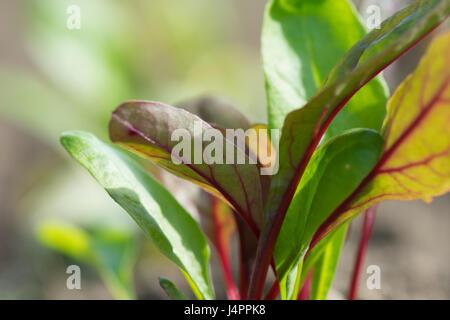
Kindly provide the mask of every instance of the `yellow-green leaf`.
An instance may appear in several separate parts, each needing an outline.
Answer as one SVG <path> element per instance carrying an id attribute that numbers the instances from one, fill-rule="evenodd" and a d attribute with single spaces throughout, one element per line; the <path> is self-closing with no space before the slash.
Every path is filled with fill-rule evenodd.
<path id="1" fill-rule="evenodd" d="M 383 154 L 379 162 L 354 192 L 344 201 L 321 227 L 320 234 L 326 232 L 336 225 L 378 202 L 385 200 L 410 200 L 421 199 L 429 203 L 434 197 L 444 194 L 450 190 L 450 58 L 450 32 L 439 37 L 434 41 L 415 72 L 402 83 L 388 103 L 388 114 L 383 127 L 383 134 L 386 140 Z"/>
<path id="2" fill-rule="evenodd" d="M 314 266 L 310 300 L 326 300 L 327 298 L 328 292 L 331 286 L 338 263 L 341 251 L 347 232 L 347 225 L 345 225 L 336 232 L 333 237 L 331 237 L 324 247 L 323 251 L 319 256 Z"/>

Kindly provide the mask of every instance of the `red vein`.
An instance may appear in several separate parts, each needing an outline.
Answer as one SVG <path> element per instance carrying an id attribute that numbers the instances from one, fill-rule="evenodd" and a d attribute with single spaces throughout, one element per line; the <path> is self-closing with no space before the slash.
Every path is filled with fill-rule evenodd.
<path id="1" fill-rule="evenodd" d="M 422 160 L 404 165 L 404 166 L 390 168 L 384 169 L 380 169 L 379 172 L 380 174 L 385 173 L 403 171 L 414 167 L 421 166 L 426 166 L 428 169 L 430 162 L 431 162 L 437 158 L 445 156 L 447 156 L 449 152 L 449 150 L 448 149 L 443 151 L 436 154 L 431 155 Z"/>
<path id="2" fill-rule="evenodd" d="M 442 85 L 435 94 L 435 95 L 428 103 L 425 107 L 421 107 L 422 112 L 418 114 L 416 118 L 408 127 L 391 147 L 387 150 L 374 168 L 369 174 L 354 191 L 351 195 L 344 200 L 341 204 L 328 218 L 320 227 L 317 231 L 311 243 L 311 247 L 318 243 L 332 228 L 333 224 L 338 220 L 339 216 L 347 211 L 351 203 L 367 184 L 375 178 L 379 173 L 384 164 L 388 161 L 397 149 L 410 135 L 414 130 L 418 128 L 421 123 L 429 113 L 438 103 L 442 95 L 448 86 L 450 77 L 447 77 Z M 365 203 L 367 203 L 377 198 L 371 198 Z"/>
<path id="3" fill-rule="evenodd" d="M 416 195 L 420 194 L 415 191 L 410 189 L 403 184 L 395 175 L 395 173 L 388 173 L 389 176 L 407 193 L 416 194 Z"/>
<path id="4" fill-rule="evenodd" d="M 352 210 L 360 208 L 376 199 L 390 197 L 396 197 L 404 195 L 401 193 L 382 193 L 367 200 L 363 202 L 357 204 L 348 208 L 348 210 Z M 314 239 L 312 240 L 310 248 L 314 247 L 314 245 L 321 239 Z"/>
<path id="5" fill-rule="evenodd" d="M 409 92 L 409 90 L 411 87 L 413 83 L 414 82 L 410 80 L 406 85 L 405 83 L 405 87 L 397 103 L 396 107 L 394 111 L 391 119 L 395 119 L 397 115 L 401 105 L 402 105 L 405 98 Z M 385 136 L 385 140 L 387 141 L 390 135 L 392 128 L 393 122 L 392 124 L 392 120 L 390 124 L 389 122 L 389 128 L 388 126 L 387 132 Z"/>
<path id="6" fill-rule="evenodd" d="M 258 245 L 257 257 L 255 262 L 255 266 L 253 271 L 249 293 L 249 298 L 258 299 L 262 294 L 264 283 L 263 279 L 266 277 L 268 267 L 276 242 L 279 233 L 288 208 L 293 197 L 296 191 L 297 186 L 313 154 L 319 143 L 321 138 L 332 121 L 338 113 L 348 102 L 358 90 L 356 90 L 347 97 L 331 112 L 329 117 L 322 126 L 318 135 L 313 138 L 303 158 L 298 167 L 294 177 L 291 182 L 275 215 L 273 222 L 267 235 L 265 235 L 262 245 Z M 370 80 L 377 75 L 375 73 L 366 83 L 370 81 Z"/>
<path id="7" fill-rule="evenodd" d="M 434 185 L 427 184 L 412 176 L 405 172 L 401 171 L 400 170 L 399 174 L 402 175 L 408 179 L 424 187 L 432 189 L 437 187 Z"/>

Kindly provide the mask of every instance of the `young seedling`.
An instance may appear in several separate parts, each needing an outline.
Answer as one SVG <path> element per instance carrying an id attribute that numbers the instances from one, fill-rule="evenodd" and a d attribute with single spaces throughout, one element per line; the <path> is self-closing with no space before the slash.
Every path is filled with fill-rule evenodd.
<path id="1" fill-rule="evenodd" d="M 450 14 L 450 2 L 443 0 L 418 0 L 385 21 L 367 35 L 352 5 L 346 1 L 324 0 L 283 1 L 273 0 L 267 4 L 262 34 L 262 53 L 268 105 L 268 126 L 252 125 L 237 111 L 208 102 L 184 109 L 150 101 L 131 101 L 123 103 L 113 113 L 108 128 L 112 142 L 203 188 L 211 194 L 211 208 L 203 215 L 210 223 L 206 231 L 219 254 L 229 299 L 296 298 L 326 299 L 349 222 L 360 213 L 369 209 L 366 230 L 370 230 L 376 204 L 385 200 L 408 200 L 421 199 L 428 202 L 450 190 L 450 33 L 435 37 L 415 72 L 402 83 L 390 98 L 380 72 L 436 28 Z M 210 252 L 204 231 L 172 195 L 126 152 L 100 141 L 90 133 L 73 131 L 62 134 L 61 142 L 70 154 L 87 169 L 117 203 L 126 210 L 161 252 L 179 266 L 199 299 L 214 299 L 208 268 Z M 229 243 L 233 227 L 239 233 L 240 282 L 237 286 L 230 269 Z M 171 298 L 186 298 L 170 281 L 163 279 L 161 285 Z M 228 129 L 245 129 L 249 135 L 230 138 Z M 276 281 L 269 283 L 266 276 L 271 267 Z M 366 247 L 367 232 L 362 243 Z"/>

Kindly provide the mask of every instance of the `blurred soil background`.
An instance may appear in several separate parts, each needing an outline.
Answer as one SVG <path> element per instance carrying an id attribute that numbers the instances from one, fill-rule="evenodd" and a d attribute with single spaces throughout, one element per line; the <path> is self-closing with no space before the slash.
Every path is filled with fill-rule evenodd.
<path id="1" fill-rule="evenodd" d="M 96 271 L 88 264 L 79 263 L 42 245 L 36 235 L 36 226 L 45 219 L 63 219 L 82 226 L 93 223 L 103 226 L 111 220 L 120 225 L 132 225 L 129 217 L 121 211 L 82 169 L 70 161 L 58 144 L 59 133 L 64 130 L 77 129 L 91 130 L 105 139 L 107 121 L 110 111 L 123 100 L 134 99 L 159 100 L 172 103 L 203 94 L 221 95 L 236 104 L 253 121 L 265 121 L 264 83 L 260 67 L 259 40 L 264 4 L 264 0 L 204 0 L 96 1 L 96 6 L 89 7 L 89 1 L 73 0 L 56 1 L 0 0 L 0 299 L 108 299 L 112 297 Z M 420 202 L 387 202 L 380 206 L 365 265 L 378 265 L 381 269 L 381 290 L 368 290 L 365 285 L 367 275 L 363 274 L 360 289 L 360 299 L 450 299 L 450 195 L 437 198 L 430 206 Z M 158 253 L 148 241 L 143 241 L 140 231 L 133 231 L 139 239 L 139 254 L 134 272 L 134 281 L 139 299 L 166 299 L 156 280 L 159 275 L 169 278 L 185 291 L 189 291 L 183 277 L 176 267 Z M 361 219 L 357 219 L 352 225 L 349 237 L 344 248 L 330 298 L 346 297 L 358 241 Z M 392 92 L 405 76 L 413 71 L 426 47 L 430 37 L 390 67 L 384 74 Z M 82 28 L 69 37 L 65 25 L 53 20 L 56 13 L 64 22 L 67 16 L 65 9 L 69 4 L 79 4 L 82 10 Z M 410 1 L 355 1 L 363 16 L 368 4 L 380 4 L 383 20 Z M 71 264 L 80 264 L 82 269 L 82 290 L 66 290 L 66 267 Z M 224 297 L 219 268 L 215 268 L 214 276 L 219 297 Z M 82 38 L 84 27 L 97 34 L 91 39 Z M 181 194 L 189 194 L 189 186 L 181 184 Z M 99 10 L 94 19 L 86 9 Z M 217 263 L 213 252 L 213 266 Z M 448 28 L 448 24 L 435 32 Z"/>

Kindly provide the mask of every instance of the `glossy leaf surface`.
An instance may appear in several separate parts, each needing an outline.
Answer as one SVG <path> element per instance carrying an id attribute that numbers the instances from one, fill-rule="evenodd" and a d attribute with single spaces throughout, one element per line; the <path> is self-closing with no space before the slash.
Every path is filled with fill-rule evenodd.
<path id="1" fill-rule="evenodd" d="M 386 141 L 383 154 L 380 161 L 370 174 L 355 191 L 333 214 L 327 222 L 326 228 L 330 229 L 331 225 L 345 220 L 378 202 L 385 200 L 410 200 L 421 199 L 429 203 L 435 197 L 450 191 L 450 59 L 450 32 L 434 41 L 415 72 L 402 83 L 388 103 L 388 115 L 384 124 L 383 133 Z"/>
<path id="2" fill-rule="evenodd" d="M 262 53 L 268 101 L 269 127 L 281 129 L 285 117 L 289 112 L 305 105 L 321 86 L 332 69 L 351 47 L 366 34 L 365 30 L 352 4 L 345 0 L 273 0 L 268 4 L 265 15 L 262 36 Z M 385 105 L 387 100 L 386 87 L 380 77 L 372 81 L 353 97 L 346 109 L 330 127 L 329 134 L 335 135 L 343 130 L 358 127 L 364 127 L 380 130 L 385 113 Z M 366 112 L 367 108 L 371 110 L 370 114 Z"/>
<path id="3" fill-rule="evenodd" d="M 213 299 L 208 272 L 209 248 L 205 237 L 198 225 L 189 214 L 173 197 L 170 193 L 127 156 L 115 150 L 99 140 L 91 134 L 83 132 L 75 131 L 64 133 L 61 138 L 61 143 L 73 158 L 83 165 L 116 202 L 130 215 L 161 252 L 180 267 L 193 281 L 204 299 Z"/>
<path id="4" fill-rule="evenodd" d="M 325 84 L 304 107 L 288 114 L 284 122 L 279 148 L 280 168 L 279 172 L 272 180 L 271 192 L 269 194 L 269 205 L 266 210 L 270 217 L 275 214 L 281 203 L 283 211 L 287 208 L 286 203 L 290 202 L 308 162 L 326 130 L 335 116 L 355 93 L 365 84 L 383 69 L 417 42 L 446 18 L 450 11 L 450 2 L 439 0 L 419 0 L 413 4 L 383 22 L 380 29 L 375 29 L 354 45 L 351 49 L 331 72 Z"/>
<path id="5" fill-rule="evenodd" d="M 328 292 L 331 286 L 338 263 L 341 251 L 347 232 L 347 227 L 339 228 L 338 232 L 331 237 L 324 246 L 323 250 L 318 257 L 314 267 L 310 300 L 326 300 L 327 298 Z"/>

